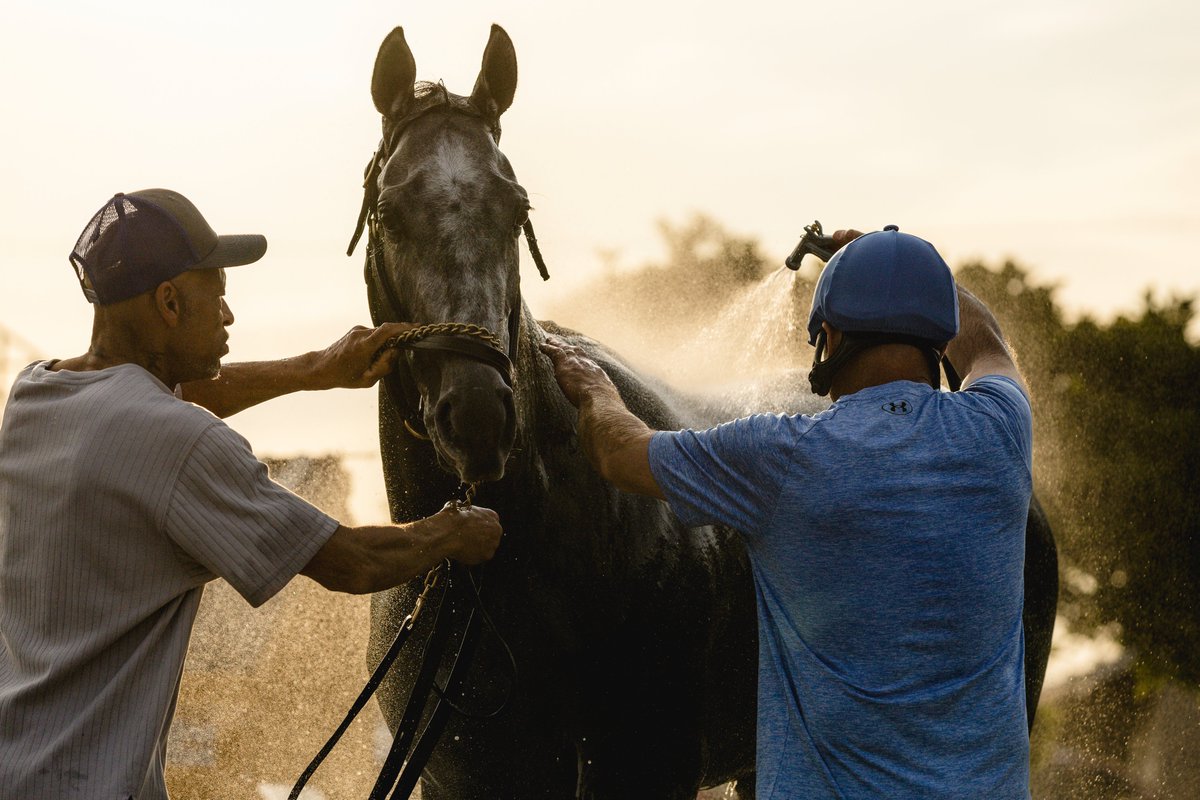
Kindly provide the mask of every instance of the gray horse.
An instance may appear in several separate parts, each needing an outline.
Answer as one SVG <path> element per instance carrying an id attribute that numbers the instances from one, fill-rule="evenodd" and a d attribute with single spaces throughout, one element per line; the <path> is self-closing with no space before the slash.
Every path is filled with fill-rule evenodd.
<path id="1" fill-rule="evenodd" d="M 408 351 L 380 395 L 380 438 L 391 515 L 407 521 L 432 513 L 457 492 L 460 482 L 481 482 L 476 501 L 498 511 L 506 533 L 496 557 L 481 572 L 481 597 L 496 630 L 482 637 L 457 704 L 468 712 L 502 711 L 453 716 L 422 775 L 425 800 L 517 798 L 694 798 L 699 788 L 736 780 L 742 800 L 753 797 L 757 639 L 753 591 L 747 558 L 734 533 L 720 528 L 684 529 L 663 503 L 620 493 L 595 475 L 578 448 L 574 412 L 556 387 L 550 364 L 537 348 L 549 330 L 583 347 L 606 369 L 633 411 L 656 429 L 679 429 L 695 422 L 679 416 L 661 387 L 652 387 L 597 342 L 532 318 L 520 297 L 518 239 L 530 208 L 526 194 L 498 145 L 500 117 L 512 102 L 517 76 L 515 52 L 506 32 L 494 25 L 471 96 L 454 96 L 439 85 L 415 83 L 415 62 L 399 27 L 386 37 L 379 50 L 371 86 L 375 106 L 383 117 L 383 145 L 371 173 L 379 223 L 368 254 L 368 296 L 374 320 L 474 323 L 496 332 L 513 359 L 512 385 L 496 367 L 444 351 Z M 419 581 L 372 599 L 371 659 L 377 663 L 421 586 Z M 394 732 L 418 669 L 416 649 L 401 656 L 379 693 L 384 715 Z M 1034 623 L 1048 642 L 1052 618 Z M 431 624 L 426 614 L 413 636 L 420 640 Z M 450 620 L 463 619 L 463 608 L 450 608 Z"/>

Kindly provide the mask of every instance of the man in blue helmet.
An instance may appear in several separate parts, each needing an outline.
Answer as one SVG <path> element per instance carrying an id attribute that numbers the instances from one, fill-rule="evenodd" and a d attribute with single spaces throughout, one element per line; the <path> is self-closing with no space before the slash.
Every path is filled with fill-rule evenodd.
<path id="1" fill-rule="evenodd" d="M 579 409 L 579 439 L 597 469 L 621 489 L 664 499 L 687 525 L 722 523 L 739 530 L 746 545 L 756 585 L 759 637 L 757 797 L 761 800 L 792 798 L 979 798 L 1024 800 L 1029 797 L 1027 725 L 1023 668 L 1022 579 L 1026 520 L 1031 496 L 1031 414 L 1027 391 L 992 313 L 956 283 L 944 261 L 930 243 L 891 227 L 877 233 L 837 232 L 841 248 L 828 263 L 815 289 L 808 330 L 817 352 L 810 378 L 814 392 L 832 397 L 833 405 L 816 415 L 755 415 L 703 431 L 655 432 L 627 411 L 607 376 L 577 350 L 555 339 L 545 346 L 566 397 Z M 941 392 L 939 362 L 945 354 L 964 376 L 962 392 Z"/>

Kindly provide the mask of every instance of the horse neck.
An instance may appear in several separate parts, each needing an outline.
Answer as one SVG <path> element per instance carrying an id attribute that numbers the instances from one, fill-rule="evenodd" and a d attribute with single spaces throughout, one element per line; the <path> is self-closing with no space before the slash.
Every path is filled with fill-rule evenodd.
<path id="1" fill-rule="evenodd" d="M 559 388 L 550 359 L 539 350 L 548 335 L 531 314 L 527 306 L 522 302 L 516 356 L 513 366 L 514 409 L 517 416 L 516 440 L 503 477 L 496 485 L 488 485 L 483 490 L 487 496 L 499 496 L 527 507 L 540 505 L 549 495 L 550 473 L 556 470 L 574 469 L 573 462 L 579 459 L 575 437 L 575 413 Z"/>

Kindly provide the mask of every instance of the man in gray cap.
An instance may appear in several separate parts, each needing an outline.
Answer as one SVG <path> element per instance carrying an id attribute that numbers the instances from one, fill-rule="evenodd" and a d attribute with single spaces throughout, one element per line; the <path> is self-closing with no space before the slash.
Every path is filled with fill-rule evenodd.
<path id="1" fill-rule="evenodd" d="M 205 582 L 223 577 L 255 607 L 266 601 L 299 572 L 338 592 L 369 593 L 403 583 L 447 558 L 473 565 L 492 557 L 502 533 L 495 513 L 485 508 L 450 508 L 411 524 L 346 527 L 271 481 L 246 442 L 218 418 L 293 390 L 370 386 L 391 369 L 396 354 L 378 354 L 382 344 L 408 324 L 354 329 L 328 349 L 294 359 L 221 368 L 233 316 L 225 300 L 225 269 L 255 262 L 267 249 L 263 236 L 217 236 L 187 198 L 168 190 L 154 189 L 114 196 L 91 220 L 70 256 L 85 295 L 95 306 L 91 346 L 83 356 L 31 364 L 15 381 L 0 430 L 0 798 L 165 798 L 164 755 L 190 633 Z"/>
<path id="2" fill-rule="evenodd" d="M 560 341 L 545 344 L 565 396 L 579 409 L 579 440 L 601 474 L 624 490 L 665 499 L 687 525 L 722 523 L 738 530 L 746 546 L 757 592 L 759 645 L 757 792 L 758 800 L 887 798 L 1024 800 L 1029 797 L 1027 718 L 1023 668 L 1022 579 L 1026 521 L 1031 495 L 1032 420 L 1027 391 L 992 314 L 975 297 L 956 287 L 949 269 L 929 242 L 891 228 L 876 233 L 838 232 L 834 240 L 844 247 L 829 261 L 815 289 L 808 331 L 818 350 L 810 378 L 815 393 L 832 397 L 833 405 L 817 415 L 756 415 L 703 431 L 655 432 L 630 413 L 606 375 L 580 351 Z M 941 392 L 939 362 L 944 352 L 965 376 L 962 392 Z"/>

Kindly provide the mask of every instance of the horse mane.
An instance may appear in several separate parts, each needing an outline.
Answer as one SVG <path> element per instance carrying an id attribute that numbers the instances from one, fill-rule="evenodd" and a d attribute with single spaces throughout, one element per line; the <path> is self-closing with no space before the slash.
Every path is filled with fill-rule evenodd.
<path id="1" fill-rule="evenodd" d="M 466 102 L 467 98 L 451 93 L 445 88 L 444 81 L 417 81 L 414 86 L 414 102 L 413 111 L 424 110 L 434 105 L 445 104 L 453 104 L 454 100 Z"/>
<path id="2" fill-rule="evenodd" d="M 416 118 L 436 108 L 444 107 L 463 114 L 483 120 L 490 132 L 494 141 L 499 142 L 501 128 L 498 119 L 493 119 L 473 104 L 469 98 L 449 92 L 442 81 L 419 81 L 414 84 L 414 93 L 413 100 L 404 113 L 402 117 L 392 122 L 392 131 L 398 131 L 403 129 Z"/>

